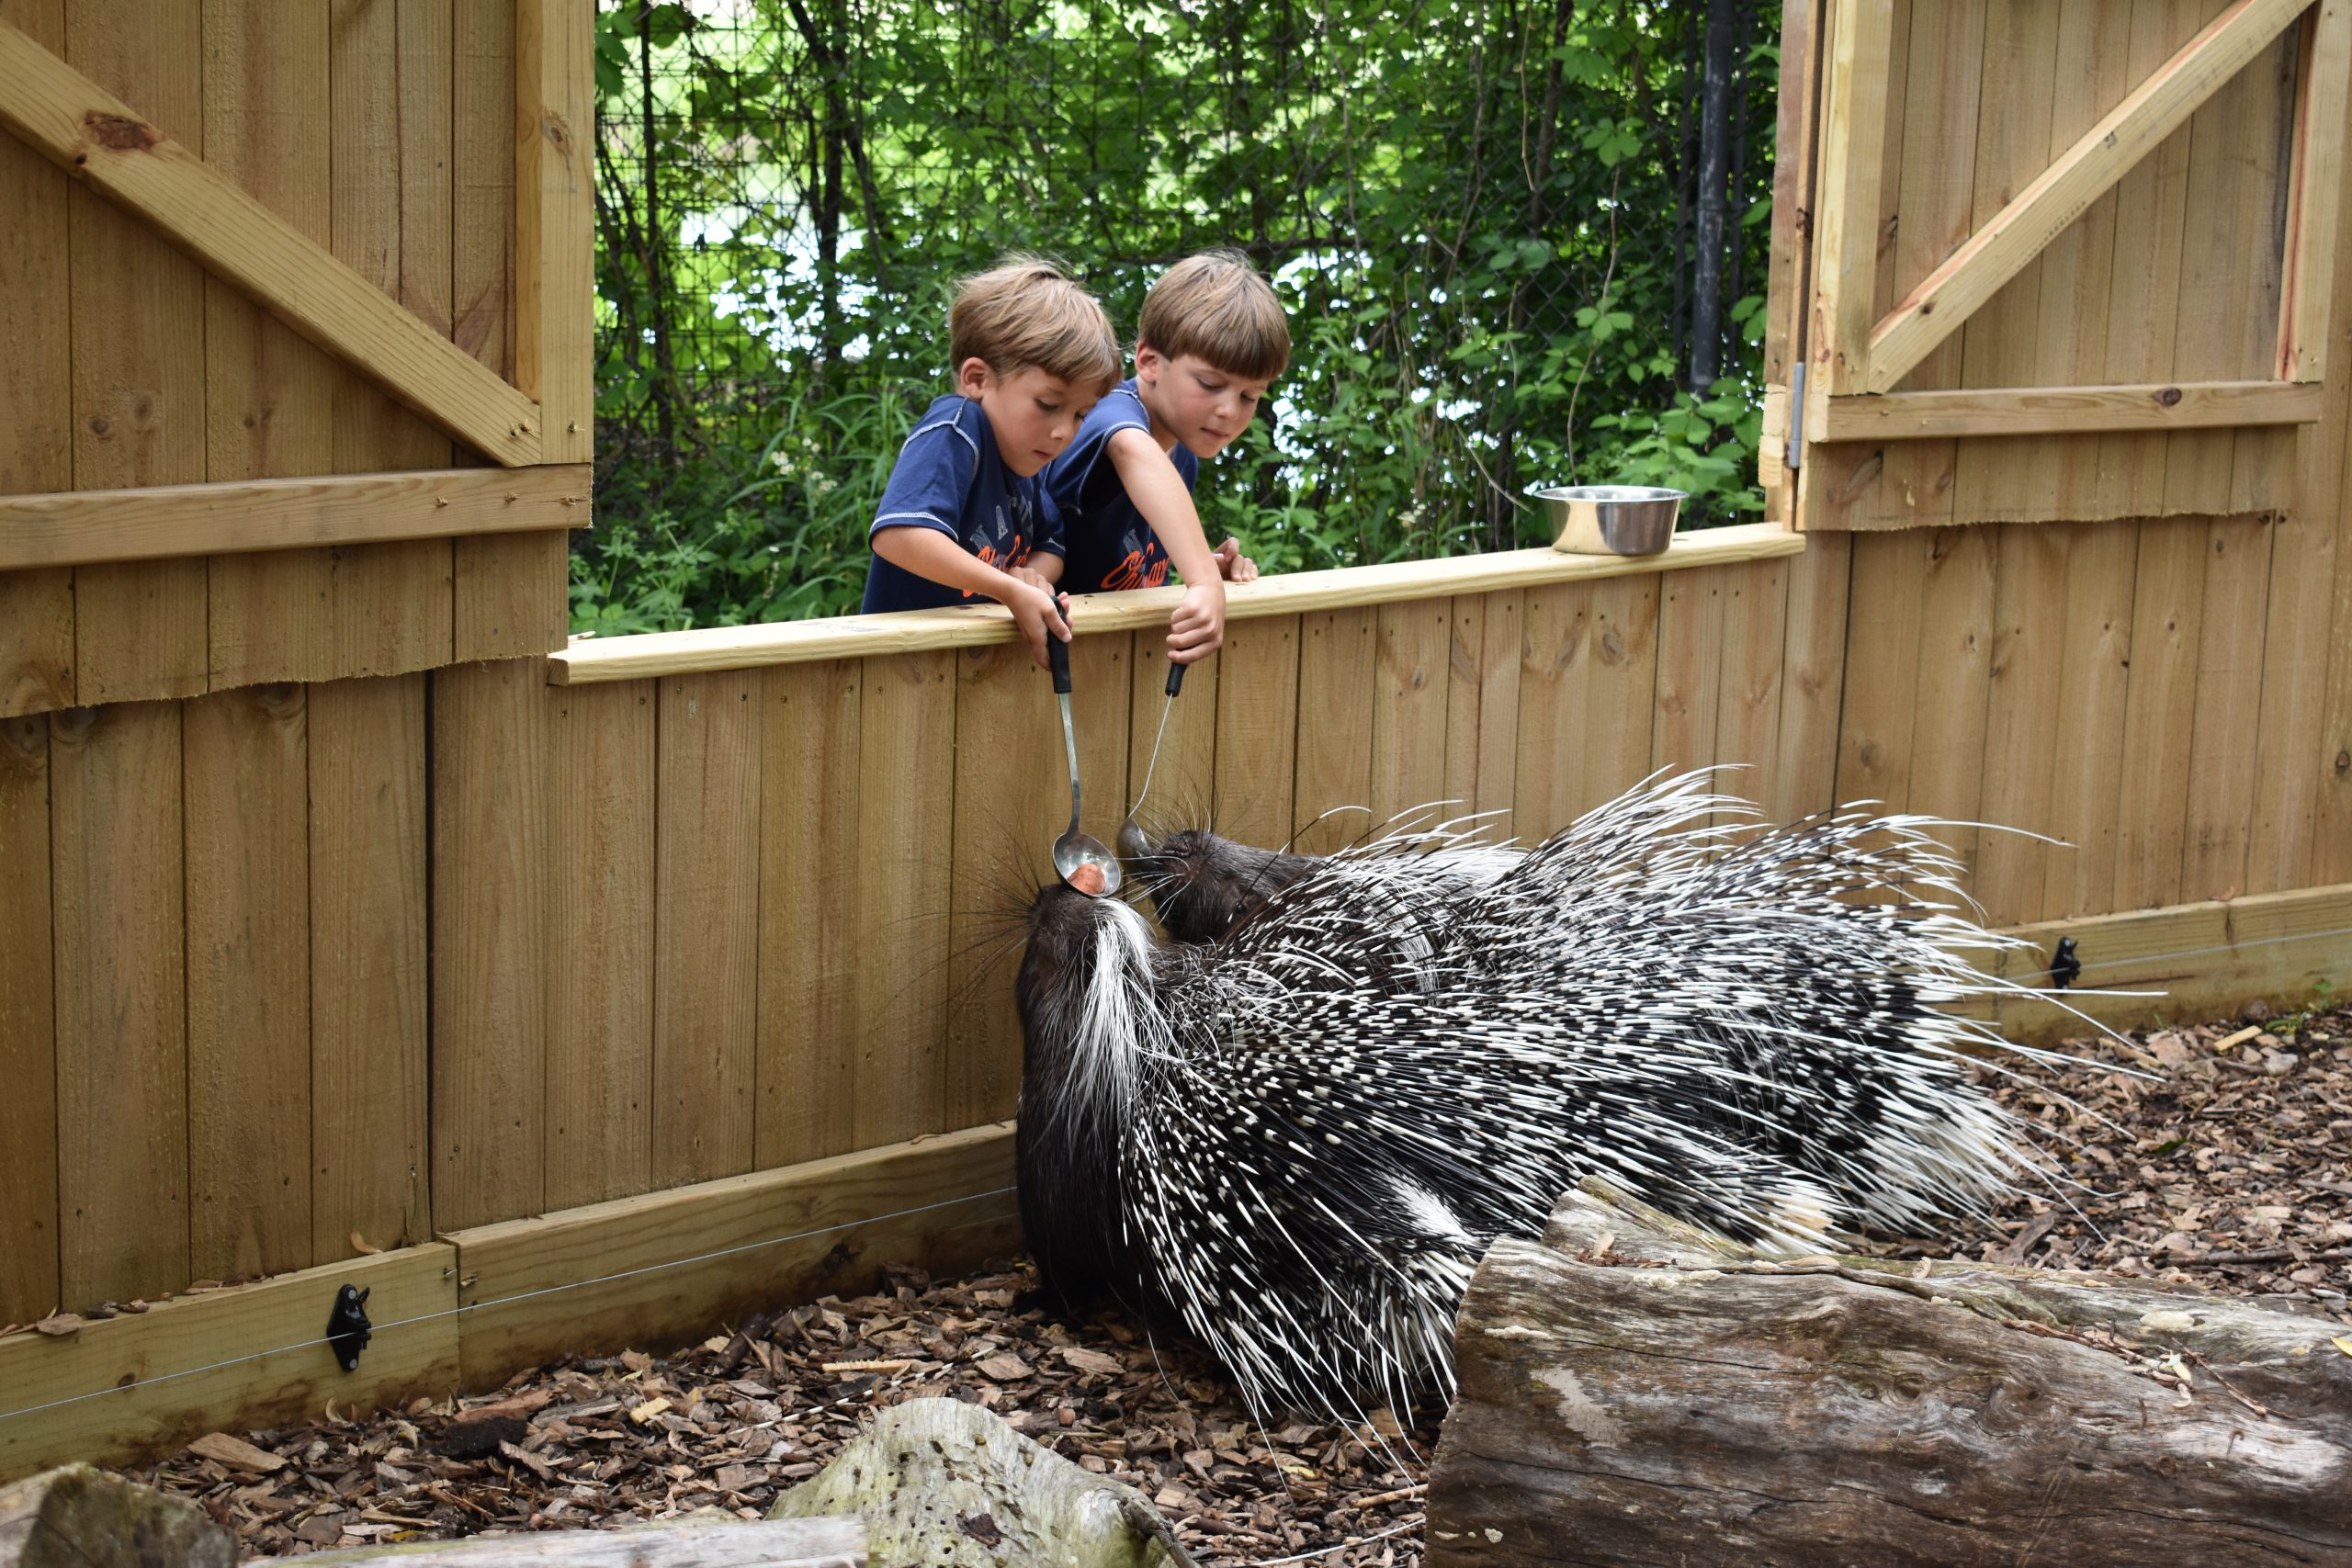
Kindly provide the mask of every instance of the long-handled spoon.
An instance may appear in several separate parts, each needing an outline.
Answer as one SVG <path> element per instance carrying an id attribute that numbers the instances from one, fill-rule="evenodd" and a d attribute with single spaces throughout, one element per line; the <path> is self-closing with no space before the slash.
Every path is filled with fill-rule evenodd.
<path id="1" fill-rule="evenodd" d="M 1171 660 L 1166 683 L 1162 713 L 1142 787 L 1116 835 L 1121 853 L 1130 860 L 1139 860 L 1149 854 L 1149 847 L 1136 819 L 1136 814 L 1148 794 L 1173 700 L 1181 691 L 1186 667 Z"/>
<path id="2" fill-rule="evenodd" d="M 1071 790 L 1072 808 L 1069 828 L 1052 845 L 1053 861 L 1059 878 L 1077 891 L 1097 897 L 1116 893 L 1124 878 L 1117 857 L 1096 840 L 1080 831 L 1080 790 L 1070 704 L 1071 680 L 1069 644 L 1048 635 L 1049 664 L 1063 725 Z"/>

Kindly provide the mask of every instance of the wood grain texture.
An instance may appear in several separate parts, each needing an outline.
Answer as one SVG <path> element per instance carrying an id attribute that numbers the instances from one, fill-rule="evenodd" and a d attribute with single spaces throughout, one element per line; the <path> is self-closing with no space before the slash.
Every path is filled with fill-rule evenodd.
<path id="1" fill-rule="evenodd" d="M 1438 599 L 1422 604 L 1382 606 L 1376 610 L 1374 677 L 1369 756 L 1369 820 L 1376 825 L 1450 799 L 1446 778 L 1452 609 L 1451 600 Z M 1442 807 L 1439 817 L 1457 816 L 1467 807 L 1458 803 Z"/>
<path id="2" fill-rule="evenodd" d="M 1210 821 L 1220 834 L 1254 844 L 1275 848 L 1290 841 L 1295 771 L 1295 739 L 1299 688 L 1301 626 L 1299 616 L 1238 624 L 1229 620 L 1218 660 L 1216 739 Z"/>
<path id="3" fill-rule="evenodd" d="M 0 1338 L 0 1385 L 26 1403 L 46 1403 L 99 1391 L 120 1389 L 27 1419 L 0 1422 L 0 1479 L 70 1461 L 153 1461 L 208 1431 L 315 1418 L 327 1401 L 356 1416 L 399 1396 L 453 1386 L 458 1375 L 455 1248 L 431 1244 L 153 1304 L 148 1312 L 89 1323 L 67 1340 L 25 1333 Z M 404 1323 L 401 1330 L 377 1334 L 354 1373 L 345 1373 L 319 1338 L 322 1306 L 346 1280 L 368 1292 L 368 1311 L 378 1324 Z M 139 1379 L 192 1369 L 205 1369 L 130 1388 Z"/>
<path id="4" fill-rule="evenodd" d="M 2138 558 L 2118 802 L 2116 876 L 2109 909 L 2151 908 L 2178 903 L 2189 771 L 2183 765 L 2194 742 L 2197 654 L 2201 637 L 2207 540 L 2201 529 L 2152 522 L 2143 526 Z"/>
<path id="5" fill-rule="evenodd" d="M 1659 584 L 1654 578 L 1615 581 L 1548 593 L 1529 592 L 1524 605 L 1523 661 L 1520 678 L 1519 761 L 1514 793 L 1513 828 L 1517 837 L 1532 842 L 1631 785 L 1650 771 L 1657 674 Z"/>
<path id="6" fill-rule="evenodd" d="M 2197 654 L 2193 739 L 2184 761 L 2188 776 L 2180 889 L 2181 899 L 2226 898 L 2246 891 L 2248 843 L 2256 798 L 2267 787 L 2256 774 L 2264 672 L 2261 630 L 2267 623 L 2274 530 L 2267 519 L 2215 520 L 2205 526 L 2205 580 Z"/>
<path id="7" fill-rule="evenodd" d="M 310 964 L 309 751 L 304 691 L 294 686 L 263 686 L 189 700 L 182 711 L 187 958 L 187 1009 L 190 1269 L 200 1278 L 251 1278 L 310 1266 L 312 1258 L 310 1111 L 313 1090 Z"/>
<path id="8" fill-rule="evenodd" d="M 2049 802 L 2041 829 L 2060 841 L 2047 848 L 2041 908 L 2050 916 L 2108 908 L 2113 891 L 2119 839 L 2115 804 L 2120 791 L 2132 658 L 2137 558 L 2144 526 L 2137 522 L 2098 522 L 2069 529 L 2064 623 L 2056 658 L 2061 671 L 2050 739 L 2042 742 L 2052 751 Z"/>
<path id="9" fill-rule="evenodd" d="M 71 265 L 68 247 L 70 187 L 62 173 L 14 138 L 0 137 L 0 208 L 11 220 L 0 235 L 0 383 L 8 386 L 11 418 L 0 422 L 0 494 L 38 493 L 71 489 L 74 413 L 71 360 Z M 73 585 L 70 572 L 0 572 L 0 717 L 69 706 L 73 699 Z M 63 49 L 65 0 L 0 0 L 0 17 L 52 51 Z"/>
<path id="10" fill-rule="evenodd" d="M 1769 797 L 1779 745 L 1784 680 L 1789 589 L 1788 563 L 1775 561 L 1734 570 L 1720 599 L 1723 620 L 1721 691 L 1711 761 L 1727 767 L 1718 784 L 1728 792 L 1759 803 Z"/>
<path id="11" fill-rule="evenodd" d="M 1584 738 L 1577 729 L 1583 714 L 1573 672 L 1589 660 L 1594 612 L 1591 585 L 1566 585 L 1526 592 L 1521 608 L 1521 668 L 1517 678 L 1516 756 L 1511 795 L 1513 835 L 1532 843 L 1575 817 Z"/>
<path id="12" fill-rule="evenodd" d="M 1760 799 L 1770 820 L 1790 821 L 1836 804 L 1837 761 L 1845 689 L 1849 591 L 1854 546 L 1850 536 L 1826 534 L 1809 538 L 1806 553 L 1790 563 L 1777 744 Z"/>
<path id="13" fill-rule="evenodd" d="M 1138 822 L 1156 838 L 1179 827 L 1206 825 L 1214 790 L 1221 654 L 1188 666 L 1182 689 L 1172 701 L 1166 696 L 1168 663 L 1164 637 L 1139 631 L 1131 636 L 1130 746 L 1127 771 L 1131 804 L 1138 812 Z M 1159 747 L 1156 763 L 1151 755 L 1156 739 Z"/>
<path id="14" fill-rule="evenodd" d="M 586 6 L 560 0 L 518 0 L 514 9 L 516 62 L 515 384 L 540 404 L 544 425 L 544 461 L 585 461 L 593 456 L 594 385 L 594 15 Z"/>
<path id="15" fill-rule="evenodd" d="M 1487 818 L 1484 832 L 1497 841 L 1511 837 L 1518 750 L 1519 682 L 1521 662 L 1522 592 L 1508 591 L 1453 597 L 1447 667 L 1448 677 L 1444 794 L 1461 811 Z"/>
<path id="16" fill-rule="evenodd" d="M 1371 814 L 1374 694 L 1378 684 L 1378 625 L 1376 610 L 1366 607 L 1309 614 L 1300 617 L 1293 803 L 1288 840 L 1304 853 L 1326 853 L 1363 838 L 1377 819 Z"/>
<path id="17" fill-rule="evenodd" d="M 545 762 L 548 694 L 540 660 L 516 660 L 449 667 L 432 675 L 432 980 L 434 1224 L 442 1231 L 540 1212 L 544 1205 L 547 914 Z"/>
<path id="18" fill-rule="evenodd" d="M 652 1179 L 663 1187 L 741 1173 L 753 1164 L 761 754 L 755 673 L 745 671 L 676 677 L 659 683 L 657 705 L 653 990 Z"/>
<path id="19" fill-rule="evenodd" d="M 362 1250 L 417 1245 L 432 1235 L 428 963 L 428 676 L 416 674 L 323 682 L 308 688 L 311 1043 L 310 1131 L 313 1257 L 321 1265 Z"/>
<path id="20" fill-rule="evenodd" d="M 105 309 L 75 309 L 71 317 L 75 487 L 96 488 L 193 482 L 206 479 L 205 281 L 201 269 L 142 223 L 86 187 L 70 192 L 68 241 L 77 300 L 107 302 Z M 94 568 L 74 574 L 76 702 L 87 705 L 194 694 L 207 689 L 206 570 L 201 559 Z M 202 55 L 201 0 L 138 4 L 131 0 L 74 0 L 67 7 L 63 61 L 107 92 L 140 103 L 142 118 L 202 155 L 201 75 L 187 66 Z"/>
<path id="21" fill-rule="evenodd" d="M 866 660 L 860 697 L 855 839 L 824 845 L 825 853 L 854 852 L 854 897 L 856 1058 L 851 1146 L 865 1149 L 942 1130 L 946 1120 L 944 1043 L 946 1023 L 948 923 L 939 889 L 951 885 L 956 656 L 951 652 L 924 652 Z"/>
<path id="22" fill-rule="evenodd" d="M 204 100 L 206 162 L 316 244 L 331 241 L 334 184 L 331 142 L 314 130 L 331 123 L 327 10 L 306 0 L 237 0 L 205 7 Z M 344 375 L 328 355 L 217 276 L 205 278 L 206 477 L 214 481 L 323 474 L 335 468 L 334 419 L 336 381 Z M 299 642 L 321 626 L 312 581 L 325 570 L 322 552 L 265 560 L 235 554 L 208 564 L 208 684 L 216 689 L 266 680 L 327 676 L 337 673 L 322 660 L 272 647 L 282 639 Z"/>
<path id="23" fill-rule="evenodd" d="M 2086 313 L 2105 298 L 2105 272 L 2080 254 L 2088 247 L 2070 231 L 2040 265 L 2050 276 L 2036 357 L 2043 383 L 2028 386 L 1976 386 L 1951 391 L 1913 391 L 1829 399 L 1819 426 L 1807 432 L 1812 441 L 1894 441 L 2091 432 L 2147 432 L 2193 428 L 2310 423 L 2321 417 L 2324 399 L 2316 386 L 2256 380 L 2192 381 L 2125 386 L 2081 385 L 2104 357 L 2103 321 Z M 2107 197 L 2084 222 L 2107 216 Z M 2051 517 L 2069 516 L 2052 503 L 2043 503 Z M 2064 333 L 2046 319 L 2054 314 L 2069 323 Z M 2073 453 L 2082 443 L 2064 443 L 2060 449 Z M 2054 276 L 2063 261 L 2066 276 Z"/>
<path id="24" fill-rule="evenodd" d="M 1659 585 L 1658 658 L 1649 766 L 1680 771 L 1716 762 L 1716 736 L 1724 664 L 1725 599 L 1734 568 L 1662 577 Z"/>
<path id="25" fill-rule="evenodd" d="M 1987 689 L 1978 792 L 1982 821 L 2027 831 L 1983 833 L 1971 887 L 1990 925 L 2018 924 L 2041 918 L 2051 846 L 2031 834 L 2051 832 L 2052 776 L 2067 746 L 2060 744 L 2059 710 L 2065 685 L 2081 675 L 2064 660 L 2075 530 L 2009 525 L 1996 530 L 1995 595 L 1986 673 Z"/>
<path id="26" fill-rule="evenodd" d="M 657 730 L 655 682 L 549 694 L 548 788 L 548 964 L 547 1203 L 567 1208 L 648 1190 L 652 1185 L 656 1032 Z M 741 931 L 711 931 L 714 945 L 730 950 L 756 942 L 755 924 Z M 729 874 L 757 877 L 756 854 Z M 700 856 L 691 843 L 680 851 L 691 863 Z M 693 932 L 697 916 L 684 910 L 686 932 Z M 756 783 L 754 766 L 740 770 Z"/>
<path id="27" fill-rule="evenodd" d="M 856 908 L 862 864 L 847 850 L 859 842 L 863 662 L 847 660 L 776 667 L 763 672 L 759 1026 L 757 1046 L 756 1165 L 765 1169 L 851 1150 L 859 1049 L 858 973 L 864 953 L 855 921 L 842 916 Z"/>
<path id="28" fill-rule="evenodd" d="M 70 1310 L 180 1290 L 188 1282 L 187 1134 L 181 716 L 177 704 L 153 703 L 74 710 L 51 721 L 51 801 L 56 1021 L 62 1049 L 57 1118 L 62 1304 Z"/>
<path id="29" fill-rule="evenodd" d="M 1981 790 L 1985 742 L 1990 649 L 1995 614 L 1996 531 L 1984 526 L 1935 531 L 1928 552 L 1917 645 L 1917 679 L 1909 704 L 1914 712 L 1908 784 L 1909 808 L 1939 816 L 1952 825 L 1938 833 L 1968 875 L 1973 874 L 1979 833 L 1968 825 L 1981 819 Z"/>
<path id="30" fill-rule="evenodd" d="M 1860 391 L 1866 372 L 1869 333 L 1873 318 L 1879 206 L 1875 199 L 1886 153 L 1887 97 L 1895 8 L 1890 0 L 1837 0 L 1829 37 L 1819 194 L 1815 213 L 1816 240 L 1815 317 L 1821 330 L 1808 353 L 1824 394 Z"/>
<path id="31" fill-rule="evenodd" d="M 582 1344 L 661 1347 L 680 1343 L 780 1303 L 869 1289 L 886 1262 L 913 1262 L 944 1271 L 969 1269 L 1018 1247 L 1011 1128 L 998 1124 L 458 1233 L 452 1238 L 464 1260 L 464 1382 L 470 1387 L 492 1388 L 513 1369 L 567 1353 Z M 602 1281 L 593 1290 L 566 1289 L 591 1279 Z"/>
<path id="32" fill-rule="evenodd" d="M 2317 1562 L 2352 1550 L 2352 1506 L 2335 1480 L 2352 1458 L 2339 1410 L 2352 1388 L 2352 1363 L 2328 1356 L 2326 1320 L 2218 1296 L 2154 1290 L 2137 1281 L 1937 1265 L 1922 1279 L 1863 1259 L 1764 1263 L 1633 1208 L 1569 1193 L 1540 1243 L 1506 1238 L 1484 1259 L 1466 1291 L 1458 1334 L 1462 1386 L 1430 1473 L 1428 1529 L 1432 1563 L 1675 1562 L 1696 1534 L 1738 1560 L 1793 1564 L 2005 1562 L 2051 1551 L 2053 1560 L 2122 1563 Z M 2152 1396 L 2148 1371 L 2107 1346 L 2150 1344 L 2152 1315 L 2169 1312 L 2182 1326 L 2155 1331 L 2237 1399 Z M 1605 1560 L 1561 1544 L 1607 1539 Z"/>
<path id="33" fill-rule="evenodd" d="M 0 1190 L 9 1196 L 0 1207 L 0 1322 L 33 1322 L 60 1306 L 57 1141 L 58 1054 L 53 979 L 48 719 L 42 716 L 0 718 L 0 862 L 12 895 L 0 902 L 0 1076 L 13 1087 L 0 1100 Z"/>
<path id="34" fill-rule="evenodd" d="M 1850 571 L 1850 605 L 1846 636 L 1844 695 L 1838 729 L 1834 795 L 1837 804 L 1871 799 L 1897 811 L 1909 809 L 1922 617 L 1926 609 L 1925 590 L 1937 536 L 1928 530 L 1861 536 L 1854 540 Z"/>

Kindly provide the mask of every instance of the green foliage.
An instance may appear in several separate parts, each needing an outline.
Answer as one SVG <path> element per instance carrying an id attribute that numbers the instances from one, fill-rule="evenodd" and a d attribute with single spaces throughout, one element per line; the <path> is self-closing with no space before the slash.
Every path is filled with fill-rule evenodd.
<path id="1" fill-rule="evenodd" d="M 1209 244 L 1239 243 L 1270 273 L 1291 314 L 1294 361 L 1244 439 L 1204 470 L 1198 502 L 1213 538 L 1232 532 L 1272 571 L 1510 547 L 1544 536 L 1531 489 L 1592 479 L 1679 484 L 1700 525 L 1753 513 L 1775 50 L 1777 6 L 1745 0 L 1723 305 L 1728 372 L 1709 388 L 1689 388 L 1700 6 L 1442 0 L 1408 9 L 1342 0 L 1311 12 L 1274 0 L 1023 3 L 954 11 L 853 0 L 605 1 L 599 17 L 600 520 L 575 558 L 574 623 L 603 633 L 832 614 L 855 607 L 866 570 L 865 529 L 909 422 L 945 383 L 944 308 L 953 278 L 1021 247 L 1063 257 L 1130 331 L 1144 290 L 1170 259 Z"/>

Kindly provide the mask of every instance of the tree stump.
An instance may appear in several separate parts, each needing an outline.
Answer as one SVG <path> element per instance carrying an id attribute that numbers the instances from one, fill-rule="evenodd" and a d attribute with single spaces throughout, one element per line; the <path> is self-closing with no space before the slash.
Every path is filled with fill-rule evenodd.
<path id="1" fill-rule="evenodd" d="M 1428 1536 L 1431 1566 L 1526 1564 L 2200 1564 L 2352 1563 L 2352 1336 L 2324 1316 L 2099 1277 L 1829 1258 L 1768 1262 L 1596 1190 L 1564 1199 L 1542 1243 L 1498 1242 L 1474 1274 L 1457 1324 L 1460 1394 L 1443 1427 L 1430 1478 Z"/>

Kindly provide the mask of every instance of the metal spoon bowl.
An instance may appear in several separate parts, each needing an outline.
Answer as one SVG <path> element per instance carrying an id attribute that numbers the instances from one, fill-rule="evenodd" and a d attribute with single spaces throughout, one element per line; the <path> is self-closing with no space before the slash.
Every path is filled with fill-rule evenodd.
<path id="1" fill-rule="evenodd" d="M 1117 893 L 1125 877 L 1118 858 L 1100 841 L 1079 830 L 1081 798 L 1069 698 L 1071 687 L 1069 645 L 1057 638 L 1048 637 L 1049 663 L 1061 714 L 1071 787 L 1072 807 L 1069 827 L 1052 844 L 1052 858 L 1058 877 L 1074 890 L 1091 897 L 1106 897 Z M 1090 867 L 1091 874 L 1081 874 Z"/>

